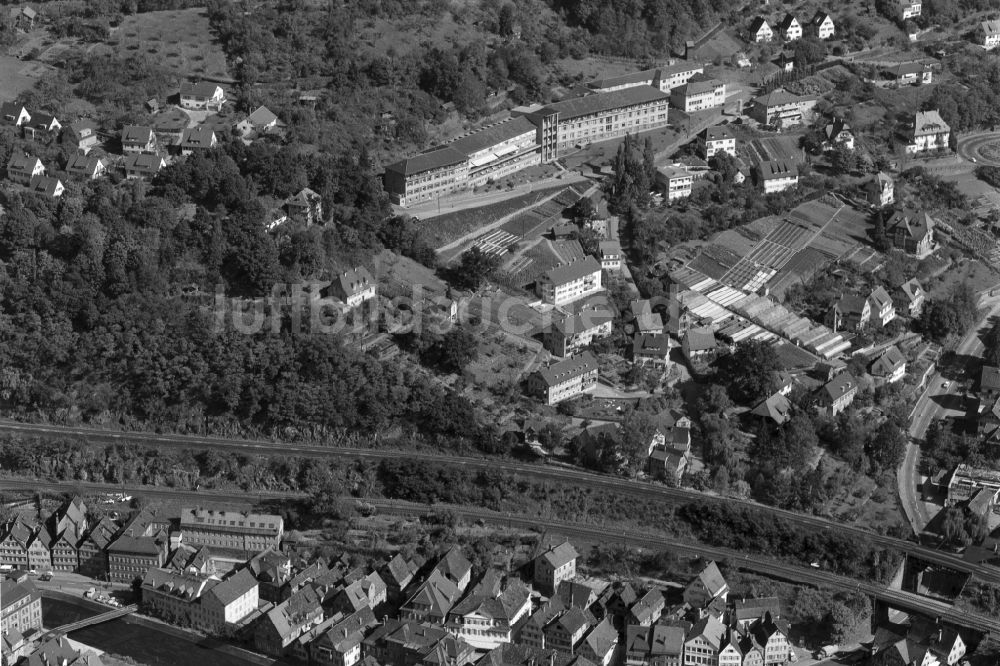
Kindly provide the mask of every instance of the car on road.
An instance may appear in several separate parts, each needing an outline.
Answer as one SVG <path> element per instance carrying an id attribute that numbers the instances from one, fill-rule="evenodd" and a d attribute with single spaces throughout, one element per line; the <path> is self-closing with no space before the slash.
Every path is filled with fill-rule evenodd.
<path id="1" fill-rule="evenodd" d="M 54 575 L 50 572 L 46 572 L 39 576 L 39 581 L 45 582 L 50 581 L 52 580 L 53 576 Z"/>

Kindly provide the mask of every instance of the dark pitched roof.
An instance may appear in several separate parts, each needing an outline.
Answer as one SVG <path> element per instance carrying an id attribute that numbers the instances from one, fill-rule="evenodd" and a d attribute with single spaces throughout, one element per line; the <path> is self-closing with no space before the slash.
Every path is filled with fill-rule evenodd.
<path id="1" fill-rule="evenodd" d="M 716 141 L 730 139 L 735 139 L 735 136 L 728 126 L 722 125 L 718 126 L 712 126 L 705 129 L 699 134 L 699 137 L 706 142 L 711 141 Z"/>
<path id="2" fill-rule="evenodd" d="M 257 581 L 248 569 L 242 569 L 234 575 L 211 588 L 208 593 L 216 598 L 224 605 L 231 603 L 245 594 L 258 585 Z"/>
<path id="3" fill-rule="evenodd" d="M 548 386 L 553 386 L 564 382 L 573 377 L 579 376 L 598 369 L 597 361 L 590 352 L 587 351 L 577 356 L 571 357 L 545 368 L 540 369 L 538 373 Z"/>
<path id="4" fill-rule="evenodd" d="M 414 156 L 386 166 L 385 170 L 399 173 L 405 176 L 409 176 L 440 168 L 461 164 L 468 159 L 466 155 L 450 146 L 442 147 Z"/>
<path id="5" fill-rule="evenodd" d="M 222 88 L 218 84 L 206 81 L 200 81 L 195 83 L 187 82 L 182 82 L 180 88 L 180 95 L 208 98 L 212 98 L 218 88 Z"/>
<path id="6" fill-rule="evenodd" d="M 798 177 L 798 172 L 797 165 L 793 162 L 785 160 L 774 160 L 770 161 L 763 161 L 758 165 L 763 179 L 768 180 L 792 177 Z"/>
<path id="7" fill-rule="evenodd" d="M 624 107 L 660 101 L 667 102 L 670 96 L 651 86 L 636 86 L 617 91 L 589 95 L 565 100 L 548 105 L 544 110 L 560 113 L 560 120 L 564 120 L 591 115 Z"/>
<path id="8" fill-rule="evenodd" d="M 130 143 L 145 145 L 153 138 L 154 134 L 152 128 L 145 126 L 128 125 L 123 128 L 121 136 L 121 141 L 123 144 Z"/>
<path id="9" fill-rule="evenodd" d="M 550 269 L 546 275 L 551 282 L 556 285 L 563 284 L 601 271 L 601 266 L 594 257 L 588 255 L 583 260 L 579 260 Z"/>
<path id="10" fill-rule="evenodd" d="M 857 382 L 853 376 L 849 373 L 843 372 L 822 387 L 823 394 L 831 401 L 837 400 L 848 392 L 857 388 Z"/>

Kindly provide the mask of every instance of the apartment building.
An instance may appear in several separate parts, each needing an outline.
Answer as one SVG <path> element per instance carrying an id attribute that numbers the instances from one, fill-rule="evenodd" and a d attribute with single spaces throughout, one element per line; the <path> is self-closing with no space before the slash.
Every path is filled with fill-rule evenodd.
<path id="1" fill-rule="evenodd" d="M 449 611 L 446 629 L 478 650 L 489 650 L 511 642 L 513 627 L 531 612 L 531 590 L 519 581 L 509 581 L 501 593 L 497 593 L 497 589 L 501 584 L 498 573 L 493 570 L 463 599 Z"/>
<path id="2" fill-rule="evenodd" d="M 832 418 L 847 408 L 853 401 L 857 393 L 858 387 L 857 380 L 849 373 L 843 372 L 832 379 L 819 390 L 820 402 L 827 414 Z"/>
<path id="3" fill-rule="evenodd" d="M 708 160 L 721 151 L 729 154 L 733 157 L 736 157 L 736 137 L 728 127 L 724 125 L 708 127 L 697 135 L 698 146 L 700 155 L 703 159 Z"/>
<path id="4" fill-rule="evenodd" d="M 612 331 L 613 315 L 610 311 L 602 309 L 585 310 L 576 315 L 568 316 L 553 323 L 546 332 L 544 336 L 545 347 L 551 353 L 556 356 L 564 357 L 581 351 L 590 345 L 594 339 L 609 336 Z"/>
<path id="5" fill-rule="evenodd" d="M 671 166 L 658 167 L 656 178 L 662 188 L 667 201 L 672 201 L 690 196 L 692 191 L 693 181 L 693 175 L 685 168 L 671 165 Z"/>
<path id="6" fill-rule="evenodd" d="M 799 176 L 796 163 L 785 160 L 763 161 L 758 166 L 764 192 L 767 194 L 780 192 L 798 186 Z"/>
<path id="7" fill-rule="evenodd" d="M 684 666 L 719 666 L 719 654 L 723 646 L 723 641 L 727 635 L 726 627 L 713 615 L 709 614 L 697 622 L 688 633 L 684 645 Z"/>
<path id="8" fill-rule="evenodd" d="M 259 651 L 271 656 L 280 657 L 291 652 L 297 639 L 307 632 L 323 623 L 324 615 L 320 600 L 314 588 L 307 585 L 280 604 L 274 607 L 259 621 L 255 623 L 253 638 L 255 648 Z"/>
<path id="9" fill-rule="evenodd" d="M 698 74 L 691 77 L 688 82 L 671 90 L 670 95 L 670 104 L 686 113 L 692 113 L 725 105 L 726 93 L 726 86 L 724 82 L 702 74 Z"/>
<path id="10" fill-rule="evenodd" d="M 948 149 L 950 134 L 950 128 L 941 117 L 937 110 L 916 112 L 912 124 L 905 130 L 904 135 L 906 142 L 906 153 L 913 154 L 930 151 Z"/>
<path id="11" fill-rule="evenodd" d="M 255 612 L 258 607 L 258 583 L 249 570 L 243 568 L 225 580 L 212 576 L 179 572 L 161 568 L 150 568 L 142 579 L 142 604 L 163 618 L 214 634 L 224 633 Z"/>
<path id="12" fill-rule="evenodd" d="M 165 538 L 143 535 L 134 535 L 126 531 L 108 546 L 107 551 L 109 580 L 113 582 L 130 584 L 137 579 L 141 579 L 150 568 L 162 567 L 165 563 L 167 546 Z"/>
<path id="13" fill-rule="evenodd" d="M 186 508 L 181 511 L 180 526 L 183 542 L 190 545 L 219 547 L 240 551 L 248 555 L 279 547 L 283 533 L 283 519 L 278 515 L 249 513 L 199 508 Z"/>
<path id="14" fill-rule="evenodd" d="M 27 579 L 17 583 L 10 580 L 0 581 L 0 632 L 5 634 L 15 632 L 23 634 L 30 630 L 42 628 L 42 607 L 40 593 L 31 580 Z"/>
<path id="15" fill-rule="evenodd" d="M 542 589 L 554 594 L 563 581 L 572 580 L 576 575 L 576 562 L 578 554 L 572 545 L 567 541 L 550 548 L 536 558 L 534 572 L 534 582 Z"/>
<path id="16" fill-rule="evenodd" d="M 752 100 L 747 113 L 751 117 L 762 124 L 785 128 L 802 123 L 808 117 L 816 103 L 816 99 L 812 97 L 793 95 L 783 89 L 779 88 L 767 94 L 757 97 Z"/>
<path id="17" fill-rule="evenodd" d="M 591 256 L 550 269 L 536 282 L 536 292 L 543 302 L 557 306 L 561 306 L 597 293 L 603 290 L 601 271 L 601 265 Z"/>
<path id="18" fill-rule="evenodd" d="M 543 399 L 550 406 L 595 389 L 598 381 L 598 363 L 589 351 L 578 356 L 570 357 L 535 372 L 528 379 L 529 390 Z"/>

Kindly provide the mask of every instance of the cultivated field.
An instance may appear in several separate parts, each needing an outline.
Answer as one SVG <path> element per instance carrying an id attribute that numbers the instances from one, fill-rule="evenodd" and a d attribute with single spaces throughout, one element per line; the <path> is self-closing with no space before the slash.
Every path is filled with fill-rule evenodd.
<path id="1" fill-rule="evenodd" d="M 225 56 L 211 31 L 206 11 L 200 7 L 191 9 L 149 12 L 126 16 L 117 34 L 117 47 L 121 55 L 142 53 L 150 56 L 160 65 L 172 70 L 180 77 L 202 76 L 213 77 L 229 77 Z"/>

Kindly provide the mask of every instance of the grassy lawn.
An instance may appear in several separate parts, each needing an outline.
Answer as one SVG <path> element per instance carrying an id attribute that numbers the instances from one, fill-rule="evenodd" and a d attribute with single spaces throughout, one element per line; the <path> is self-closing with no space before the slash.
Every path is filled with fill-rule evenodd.
<path id="1" fill-rule="evenodd" d="M 118 49 L 123 55 L 144 53 L 154 58 L 159 64 L 172 70 L 182 77 L 201 76 L 228 77 L 227 63 L 224 54 L 211 32 L 206 11 L 200 7 L 192 9 L 148 12 L 127 16 L 118 31 Z"/>
<path id="2" fill-rule="evenodd" d="M 519 381 L 521 372 L 535 353 L 524 346 L 515 344 L 498 331 L 490 331 L 482 336 L 479 346 L 479 357 L 467 367 L 466 372 L 472 377 L 475 384 L 483 389 L 506 383 L 515 384 Z"/>
<path id="3" fill-rule="evenodd" d="M 0 102 L 12 101 L 22 92 L 32 88 L 40 76 L 52 68 L 38 63 L 24 62 L 15 57 L 6 55 L 0 55 Z"/>

